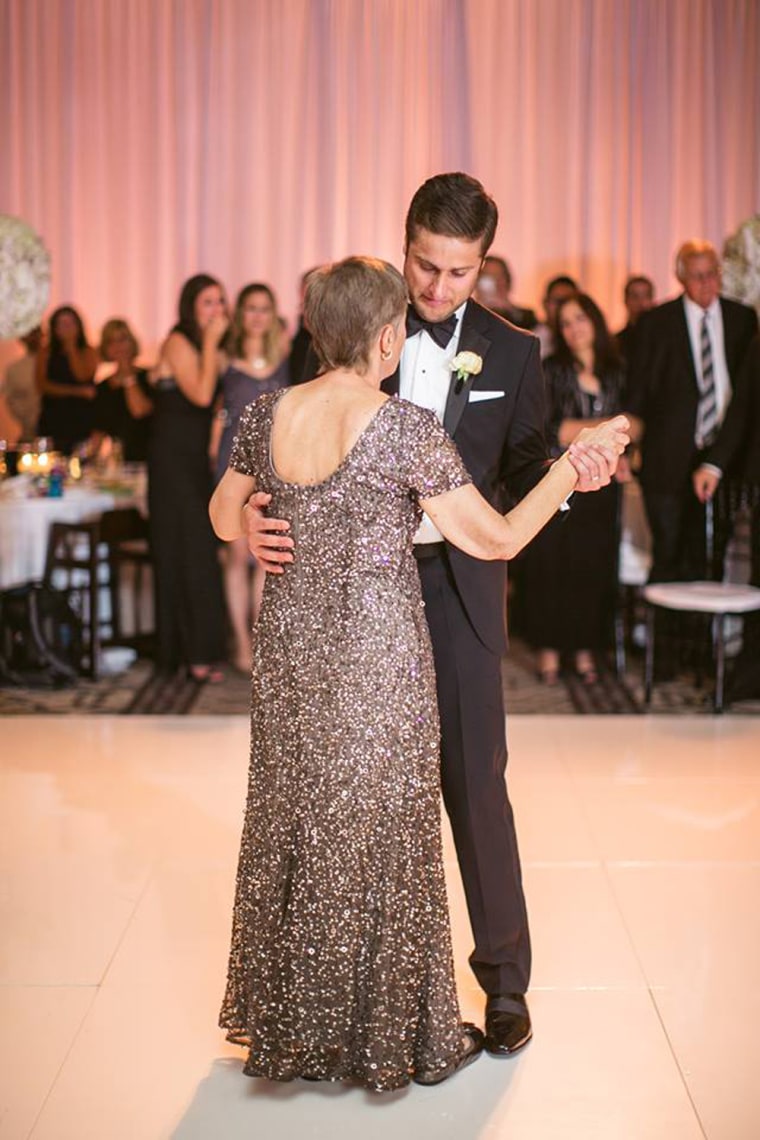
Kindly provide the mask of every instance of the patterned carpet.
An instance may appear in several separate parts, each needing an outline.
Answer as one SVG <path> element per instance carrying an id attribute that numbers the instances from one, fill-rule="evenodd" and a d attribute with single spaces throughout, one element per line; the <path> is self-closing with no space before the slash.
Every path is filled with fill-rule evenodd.
<path id="1" fill-rule="evenodd" d="M 208 715 L 245 715 L 249 709 L 250 685 L 248 678 L 230 669 L 220 684 L 199 684 L 180 674 L 170 677 L 155 674 L 149 660 L 138 660 L 126 669 L 93 681 L 82 678 L 75 686 L 55 689 L 41 688 L 0 687 L 0 716 L 37 714 Z M 553 715 L 564 714 L 607 715 L 644 713 L 641 655 L 631 657 L 625 677 L 619 680 L 611 669 L 602 672 L 598 684 L 586 686 L 574 675 L 563 675 L 558 686 L 549 688 L 538 681 L 530 651 L 515 638 L 502 668 L 506 708 L 510 715 Z M 700 686 L 688 675 L 655 686 L 651 710 L 655 714 L 694 714 L 711 712 L 712 687 L 709 681 Z M 738 715 L 759 715 L 760 700 L 735 702 L 729 711 Z"/>

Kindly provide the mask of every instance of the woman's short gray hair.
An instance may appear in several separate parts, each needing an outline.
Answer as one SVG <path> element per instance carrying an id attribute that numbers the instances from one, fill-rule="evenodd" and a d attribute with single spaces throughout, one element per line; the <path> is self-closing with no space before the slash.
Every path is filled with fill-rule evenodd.
<path id="1" fill-rule="evenodd" d="M 372 344 L 383 326 L 396 323 L 403 317 L 407 302 L 407 288 L 403 277 L 390 263 L 372 257 L 354 256 L 317 270 L 310 278 L 305 295 L 304 319 L 313 339 L 314 348 L 325 369 L 353 368 L 360 372 L 367 371 Z"/>

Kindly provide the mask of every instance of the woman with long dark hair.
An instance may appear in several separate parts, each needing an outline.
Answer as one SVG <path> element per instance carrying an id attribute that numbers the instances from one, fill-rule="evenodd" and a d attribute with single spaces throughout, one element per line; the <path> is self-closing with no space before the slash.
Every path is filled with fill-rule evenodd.
<path id="1" fill-rule="evenodd" d="M 245 407 L 261 395 L 277 390 L 289 384 L 288 340 L 278 313 L 275 295 L 267 284 L 253 283 L 244 287 L 238 295 L 225 345 L 229 362 L 221 378 L 221 406 L 212 429 L 212 455 L 216 460 L 217 479 L 222 477 L 228 465 L 233 440 L 237 434 L 240 416 Z M 264 571 L 250 554 L 246 539 L 242 537 L 228 545 L 225 552 L 224 571 L 225 594 L 234 643 L 232 661 L 240 672 L 249 672 L 251 665 L 251 627 L 256 624 L 264 583 Z"/>
<path id="2" fill-rule="evenodd" d="M 68 304 L 55 309 L 49 321 L 49 342 L 39 350 L 36 362 L 37 382 L 42 401 L 38 431 L 40 435 L 52 437 L 56 449 L 69 455 L 78 444 L 87 440 L 92 430 L 93 420 L 94 379 L 97 366 L 96 352 L 87 342 L 82 319 L 77 310 Z"/>
<path id="3" fill-rule="evenodd" d="M 595 684 L 599 677 L 596 656 L 610 644 L 615 598 L 617 564 L 619 480 L 628 477 L 625 463 L 619 464 L 616 480 L 596 494 L 575 496 L 570 509 L 554 520 L 538 535 L 525 552 L 521 581 L 523 585 L 523 633 L 538 652 L 538 673 L 547 684 L 557 683 L 562 658 L 567 656 L 584 684 Z M 557 315 L 558 342 L 556 352 L 544 362 L 548 408 L 547 439 L 553 455 L 560 456 L 583 428 L 595 426 L 625 409 L 625 373 L 617 349 L 600 309 L 588 295 L 580 293 L 561 302 Z"/>
<path id="4" fill-rule="evenodd" d="M 225 297 L 218 280 L 201 273 L 187 280 L 180 294 L 178 320 L 162 346 L 154 375 L 155 405 L 149 449 L 149 504 L 151 543 L 155 574 L 159 667 L 167 672 L 184 666 L 195 681 L 217 681 L 223 679 L 218 664 L 225 656 L 225 620 L 217 545 L 208 518 L 208 505 L 213 486 L 208 454 L 213 404 L 224 359 L 219 347 L 228 327 Z"/>

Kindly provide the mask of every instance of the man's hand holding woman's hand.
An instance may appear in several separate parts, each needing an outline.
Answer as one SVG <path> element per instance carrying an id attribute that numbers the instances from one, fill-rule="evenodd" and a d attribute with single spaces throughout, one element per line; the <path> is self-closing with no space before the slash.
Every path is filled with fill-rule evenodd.
<path id="1" fill-rule="evenodd" d="M 628 419 L 622 414 L 592 427 L 583 429 L 569 446 L 567 455 L 578 476 L 577 492 L 596 491 L 610 483 L 615 473 L 619 459 L 630 442 Z"/>
<path id="2" fill-rule="evenodd" d="M 576 489 L 580 491 L 592 491 L 609 484 L 615 472 L 619 458 L 631 440 L 628 434 L 629 422 L 625 416 L 620 415 L 593 428 L 583 429 L 568 450 L 568 458 L 579 477 Z M 243 508 L 243 527 L 250 551 L 268 573 L 283 574 L 285 565 L 293 562 L 294 541 L 288 534 L 290 525 L 289 521 L 267 517 L 265 510 L 272 496 L 264 492 L 255 492 Z"/>

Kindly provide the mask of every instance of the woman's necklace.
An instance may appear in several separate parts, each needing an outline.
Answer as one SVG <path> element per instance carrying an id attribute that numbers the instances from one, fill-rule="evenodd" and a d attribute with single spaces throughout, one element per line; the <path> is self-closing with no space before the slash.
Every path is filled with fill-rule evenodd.
<path id="1" fill-rule="evenodd" d="M 267 364 L 266 358 L 261 356 L 252 357 L 249 362 L 250 367 L 254 370 L 261 370 L 265 368 Z"/>

